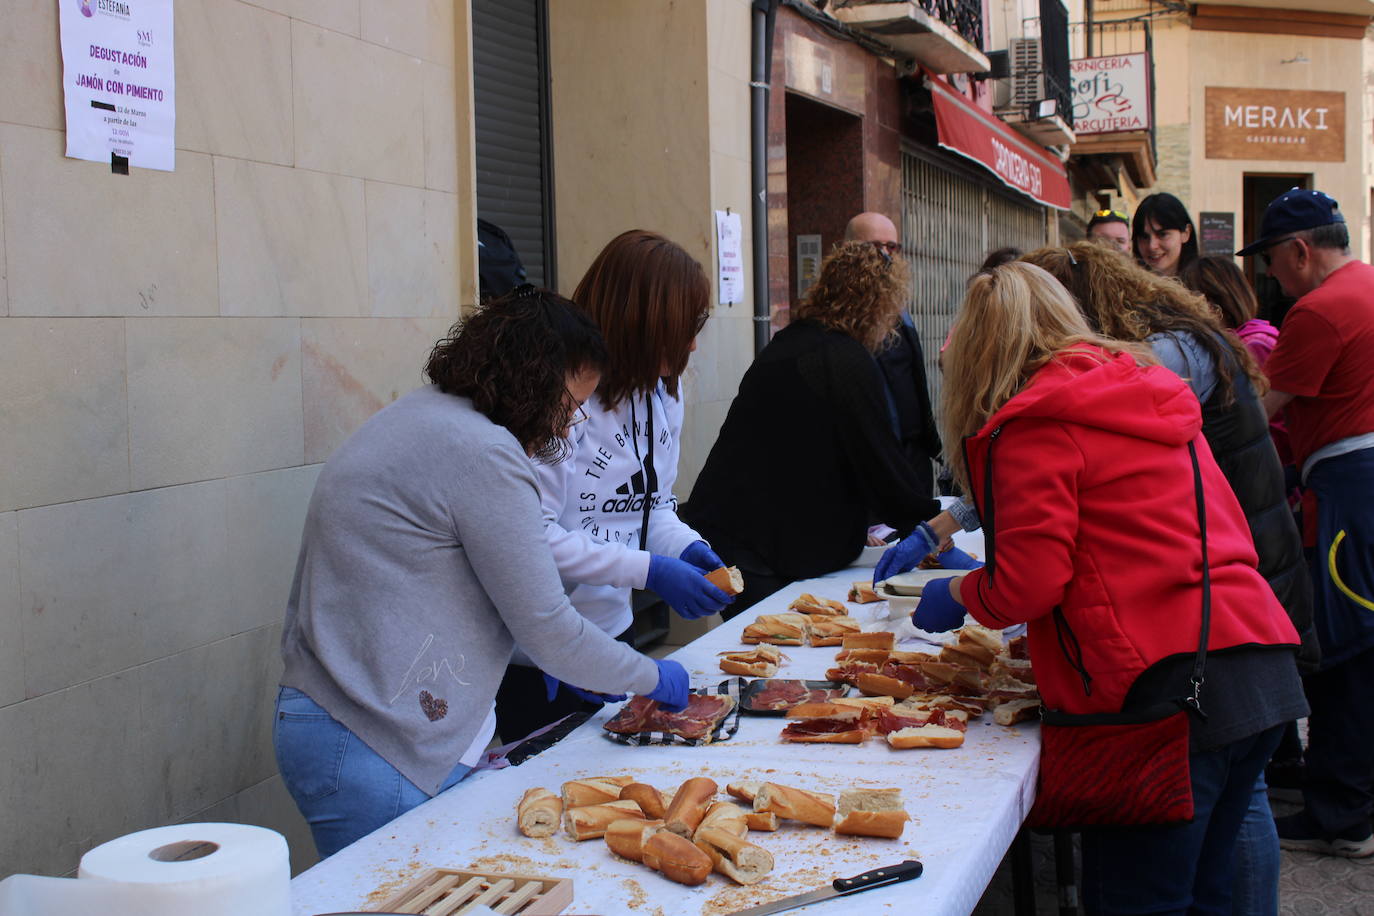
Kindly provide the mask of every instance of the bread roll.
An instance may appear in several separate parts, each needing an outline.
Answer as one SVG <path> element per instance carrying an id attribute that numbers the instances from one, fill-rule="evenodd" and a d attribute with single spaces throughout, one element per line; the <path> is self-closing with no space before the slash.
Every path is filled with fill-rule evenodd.
<path id="1" fill-rule="evenodd" d="M 863 580 L 852 583 L 848 596 L 848 601 L 861 604 L 877 602 L 883 599 L 875 591 L 870 581 Z"/>
<path id="2" fill-rule="evenodd" d="M 618 800 L 597 805 L 592 805 L 565 809 L 563 819 L 565 831 L 571 839 L 578 841 L 601 838 L 610 824 L 619 819 L 633 819 L 644 820 L 643 812 L 637 803 L 627 800 Z"/>
<path id="3" fill-rule="evenodd" d="M 895 702 L 893 697 L 885 695 L 866 697 L 841 697 L 833 699 L 832 703 L 843 706 L 854 706 L 866 711 L 871 714 L 881 709 L 893 707 Z"/>
<path id="4" fill-rule="evenodd" d="M 749 831 L 773 832 L 779 830 L 779 821 L 777 815 L 771 812 L 763 812 L 751 811 L 744 814 Z"/>
<path id="5" fill-rule="evenodd" d="M 642 846 L 642 862 L 672 880 L 687 885 L 698 885 L 704 882 L 712 869 L 712 863 L 710 857 L 686 838 L 666 830 L 659 830 L 646 839 Z"/>
<path id="6" fill-rule="evenodd" d="M 770 783 L 763 783 L 754 799 L 755 811 L 772 812 L 780 817 L 827 828 L 832 825 L 835 809 L 833 796 Z"/>
<path id="7" fill-rule="evenodd" d="M 890 631 L 876 631 L 872 632 L 854 634 L 844 637 L 842 645 L 846 649 L 882 649 L 891 651 L 895 645 L 895 633 Z"/>
<path id="8" fill-rule="evenodd" d="M 673 798 L 665 813 L 665 830 L 685 838 L 690 838 L 703 819 L 710 804 L 718 789 L 717 784 L 707 777 L 693 777 L 684 782 Z"/>
<path id="9" fill-rule="evenodd" d="M 724 801 L 712 803 L 693 836 L 693 840 L 703 830 L 714 828 L 719 829 L 738 836 L 745 836 L 749 830 L 744 810 L 733 803 Z"/>
<path id="10" fill-rule="evenodd" d="M 942 726 L 927 725 L 918 727 L 904 728 L 887 733 L 886 740 L 890 746 L 897 749 L 905 749 L 921 747 L 946 748 L 955 748 L 961 746 L 964 740 L 965 732 Z"/>
<path id="11" fill-rule="evenodd" d="M 975 624 L 968 624 L 955 631 L 960 643 L 975 644 L 987 650 L 990 655 L 995 656 L 1003 653 L 1005 648 L 1000 632 Z"/>
<path id="12" fill-rule="evenodd" d="M 811 621 L 811 646 L 818 647 L 841 645 L 844 639 L 860 631 L 860 625 L 858 621 L 849 617 L 817 617 Z"/>
<path id="13" fill-rule="evenodd" d="M 843 616 L 847 614 L 847 610 L 841 602 L 820 598 L 809 593 L 803 593 L 789 606 L 789 610 L 793 610 L 810 615 L 835 616 Z"/>
<path id="14" fill-rule="evenodd" d="M 747 802 L 752 803 L 762 782 L 757 781 L 733 781 L 727 784 L 726 793 L 731 796 Z"/>
<path id="15" fill-rule="evenodd" d="M 901 664 L 922 665 L 929 662 L 934 662 L 938 661 L 938 657 L 931 653 L 915 651 L 904 651 L 894 650 L 889 655 L 889 660 Z"/>
<path id="16" fill-rule="evenodd" d="M 643 845 L 652 835 L 662 829 L 663 820 L 641 820 L 633 818 L 624 818 L 612 822 L 607 826 L 604 837 L 607 844 L 611 851 L 623 857 L 637 862 L 642 861 Z"/>
<path id="17" fill-rule="evenodd" d="M 768 644 L 759 644 L 752 650 L 721 653 L 720 666 L 723 672 L 753 677 L 771 677 L 776 674 L 782 655 L 775 646 Z"/>
<path id="18" fill-rule="evenodd" d="M 996 707 L 993 717 L 997 724 L 1006 726 L 1038 718 L 1041 704 L 1039 699 L 1018 699 L 1003 703 Z"/>
<path id="19" fill-rule="evenodd" d="M 746 626 L 742 634 L 742 641 L 747 644 L 762 643 L 769 643 L 777 645 L 804 645 L 809 628 L 806 615 L 786 613 L 784 614 L 761 614 L 753 622 Z"/>
<path id="20" fill-rule="evenodd" d="M 836 662 L 842 664 L 850 664 L 864 662 L 870 662 L 879 665 L 887 662 L 893 654 L 882 648 L 843 648 L 836 655 Z"/>
<path id="21" fill-rule="evenodd" d="M 904 699 L 915 693 L 916 688 L 908 682 L 890 676 L 873 673 L 862 673 L 857 678 L 857 686 L 865 695 L 883 695 L 893 697 L 897 699 Z"/>
<path id="22" fill-rule="evenodd" d="M 859 789 L 847 790 L 841 793 L 834 825 L 837 834 L 898 838 L 902 835 L 908 816 L 903 807 L 899 788 L 885 789 Z"/>
<path id="23" fill-rule="evenodd" d="M 695 845 L 709 857 L 715 870 L 740 884 L 751 885 L 761 882 L 773 869 L 774 863 L 771 853 L 741 837 L 716 827 L 707 827 L 699 830 L 694 839 Z"/>
<path id="24" fill-rule="evenodd" d="M 545 788 L 537 787 L 526 791 L 518 804 L 517 821 L 520 832 L 527 837 L 540 838 L 552 836 L 557 830 L 562 819 L 563 805 L 561 799 Z"/>
<path id="25" fill-rule="evenodd" d="M 731 596 L 740 594 L 744 588 L 743 577 L 737 567 L 721 567 L 706 574 L 706 578 L 714 585 L 722 591 Z"/>
<path id="26" fill-rule="evenodd" d="M 587 777 L 566 782 L 561 786 L 562 799 L 565 809 L 598 804 L 618 800 L 620 796 L 620 790 L 635 781 L 630 777 Z"/>
<path id="27" fill-rule="evenodd" d="M 645 817 L 653 819 L 664 819 L 666 806 L 662 793 L 654 787 L 643 783 L 631 783 L 621 789 L 619 799 L 636 801 Z"/>

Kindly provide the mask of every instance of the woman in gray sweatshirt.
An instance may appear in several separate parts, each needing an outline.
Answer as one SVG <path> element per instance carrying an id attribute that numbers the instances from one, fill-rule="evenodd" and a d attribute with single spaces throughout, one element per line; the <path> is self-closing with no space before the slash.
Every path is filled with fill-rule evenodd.
<path id="1" fill-rule="evenodd" d="M 579 615 L 567 599 L 544 534 L 537 484 L 529 458 L 551 460 L 564 453 L 568 428 L 582 418 L 581 403 L 596 389 L 606 350 L 596 327 L 570 300 L 526 286 L 480 309 L 435 346 L 425 370 L 430 383 L 376 413 L 331 456 L 320 475 L 309 508 L 282 638 L 283 670 L 273 738 L 284 782 L 310 825 L 320 854 L 325 857 L 462 779 L 477 761 L 494 732 L 493 699 L 516 641 L 543 671 L 582 688 L 607 693 L 641 692 L 673 709 L 686 705 L 688 678 L 681 665 L 640 655 Z"/>

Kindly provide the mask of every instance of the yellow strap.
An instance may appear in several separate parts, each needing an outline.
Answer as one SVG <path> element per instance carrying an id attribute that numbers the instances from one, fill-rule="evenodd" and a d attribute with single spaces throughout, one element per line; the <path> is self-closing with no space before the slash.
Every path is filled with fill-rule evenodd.
<path id="1" fill-rule="evenodd" d="M 1370 611 L 1374 611 L 1374 601 L 1357 594 L 1343 582 L 1337 570 L 1336 557 L 1337 549 L 1343 541 L 1346 533 L 1343 529 L 1336 533 L 1329 551 L 1328 560 L 1329 573 L 1333 583 L 1350 600 Z"/>

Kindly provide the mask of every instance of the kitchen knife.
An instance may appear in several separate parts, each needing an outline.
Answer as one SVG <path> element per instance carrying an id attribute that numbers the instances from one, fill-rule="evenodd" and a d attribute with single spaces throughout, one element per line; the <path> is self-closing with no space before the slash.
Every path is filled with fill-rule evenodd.
<path id="1" fill-rule="evenodd" d="M 878 868 L 850 878 L 837 878 L 832 882 L 832 886 L 805 893 L 784 898 L 768 903 L 735 912 L 732 916 L 763 916 L 845 895 L 915 879 L 922 874 L 923 864 L 915 860 L 908 860 L 900 864 Z"/>

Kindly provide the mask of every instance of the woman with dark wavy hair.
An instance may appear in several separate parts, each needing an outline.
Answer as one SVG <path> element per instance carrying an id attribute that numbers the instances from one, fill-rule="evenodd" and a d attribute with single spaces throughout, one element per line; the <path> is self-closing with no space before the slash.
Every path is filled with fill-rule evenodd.
<path id="1" fill-rule="evenodd" d="M 274 743 L 283 781 L 311 827 L 320 856 L 327 856 L 456 783 L 476 764 L 495 731 L 494 697 L 507 660 L 517 642 L 545 670 L 596 691 L 642 693 L 679 709 L 686 703 L 688 678 L 680 664 L 646 658 L 592 625 L 570 605 L 545 540 L 533 460 L 549 460 L 567 451 L 566 437 L 600 378 L 607 350 L 594 324 L 567 299 L 528 286 L 483 306 L 436 345 L 425 369 L 432 384 L 408 393 L 374 415 L 333 453 L 320 474 L 308 511 L 282 638 L 284 668 L 274 722 Z"/>
<path id="2" fill-rule="evenodd" d="M 722 564 L 699 534 L 678 519 L 674 494 L 684 413 L 680 379 L 708 313 L 710 290 L 704 270 L 681 246 L 656 233 L 630 229 L 611 240 L 590 264 L 573 297 L 603 331 L 608 353 L 597 389 L 585 406 L 588 421 L 574 429 L 569 460 L 542 465 L 538 474 L 548 539 L 569 596 L 578 611 L 605 632 L 627 641 L 633 639 L 631 589 L 648 587 L 688 620 L 719 611 L 730 599 L 702 575 Z M 506 672 L 497 699 L 498 728 L 504 741 L 513 741 L 569 714 L 599 708 L 603 698 L 543 673 L 518 650 Z"/>
<path id="3" fill-rule="evenodd" d="M 709 538 L 722 557 L 743 571 L 746 589 L 730 610 L 737 613 L 792 581 L 822 575 L 853 563 L 864 547 L 870 518 L 880 518 L 903 534 L 940 511 L 939 502 L 917 486 L 918 476 L 896 437 L 894 417 L 874 355 L 893 331 L 908 293 L 906 266 L 869 242 L 840 243 L 822 264 L 820 275 L 804 301 L 792 309 L 793 321 L 770 341 L 747 372 L 682 514 Z"/>

